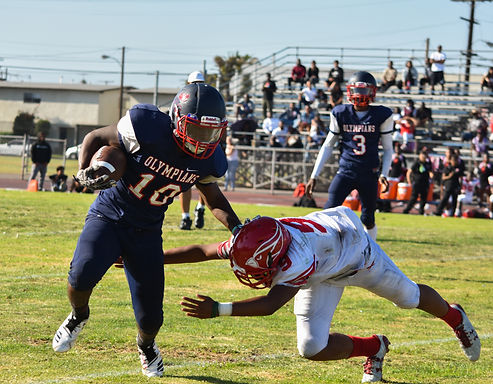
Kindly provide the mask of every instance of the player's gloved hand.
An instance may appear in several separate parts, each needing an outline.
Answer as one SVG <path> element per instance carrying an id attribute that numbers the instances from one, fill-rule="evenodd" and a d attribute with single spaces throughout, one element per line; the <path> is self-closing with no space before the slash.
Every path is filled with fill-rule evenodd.
<path id="1" fill-rule="evenodd" d="M 198 300 L 187 297 L 182 298 L 184 301 L 181 302 L 182 308 L 181 310 L 187 313 L 187 316 L 195 317 L 201 319 L 217 317 L 218 315 L 217 302 L 207 296 L 197 295 Z"/>
<path id="2" fill-rule="evenodd" d="M 123 259 L 120 255 L 117 260 L 113 263 L 114 267 L 119 268 L 124 268 L 124 264 Z"/>
<path id="3" fill-rule="evenodd" d="M 313 179 L 311 178 L 306 185 L 305 195 L 309 198 L 312 198 L 312 194 L 316 185 L 316 179 Z"/>
<path id="4" fill-rule="evenodd" d="M 389 187 L 389 183 L 386 177 L 384 176 L 380 176 L 379 181 L 381 185 L 380 193 L 386 193 L 388 191 Z"/>
<path id="5" fill-rule="evenodd" d="M 109 175 L 103 175 L 95 178 L 95 172 L 102 167 L 98 164 L 94 164 L 86 168 L 79 170 L 77 174 L 74 178 L 76 181 L 80 183 L 83 187 L 87 187 L 94 190 L 100 190 L 110 188 L 116 185 L 116 181 L 109 178 Z"/>

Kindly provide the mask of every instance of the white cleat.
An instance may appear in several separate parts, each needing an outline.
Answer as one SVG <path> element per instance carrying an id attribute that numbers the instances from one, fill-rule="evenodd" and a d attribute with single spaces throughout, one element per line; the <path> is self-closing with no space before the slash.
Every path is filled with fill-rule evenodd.
<path id="1" fill-rule="evenodd" d="M 77 321 L 73 316 L 72 312 L 71 312 L 56 332 L 53 339 L 52 344 L 53 350 L 56 352 L 65 352 L 71 349 L 75 342 L 79 334 L 82 330 L 88 321 L 88 318 L 81 321 Z"/>
<path id="2" fill-rule="evenodd" d="M 454 329 L 456 336 L 459 340 L 460 345 L 464 353 L 470 361 L 477 361 L 480 356 L 481 347 L 481 343 L 478 335 L 468 318 L 463 309 L 459 304 L 451 304 L 452 308 L 459 310 L 462 316 L 462 321 L 460 325 Z"/>
<path id="3" fill-rule="evenodd" d="M 145 376 L 150 377 L 163 377 L 164 367 L 162 357 L 158 348 L 154 341 L 152 345 L 142 350 L 138 345 L 138 350 L 142 368 L 142 372 Z"/>
<path id="4" fill-rule="evenodd" d="M 361 383 L 373 382 L 377 382 L 382 380 L 382 371 L 383 361 L 386 354 L 389 351 L 388 346 L 390 343 L 386 336 L 382 335 L 376 335 L 380 341 L 380 348 L 378 352 L 373 356 L 368 357 L 364 365 L 364 372 L 363 377 Z"/>

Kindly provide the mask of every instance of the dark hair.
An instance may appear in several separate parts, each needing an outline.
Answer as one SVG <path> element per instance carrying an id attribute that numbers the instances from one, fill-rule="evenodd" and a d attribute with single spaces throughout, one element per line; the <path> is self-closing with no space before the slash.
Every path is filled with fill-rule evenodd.
<path id="1" fill-rule="evenodd" d="M 58 166 L 56 169 L 57 173 L 59 170 L 64 171 L 65 167 L 63 166 Z"/>

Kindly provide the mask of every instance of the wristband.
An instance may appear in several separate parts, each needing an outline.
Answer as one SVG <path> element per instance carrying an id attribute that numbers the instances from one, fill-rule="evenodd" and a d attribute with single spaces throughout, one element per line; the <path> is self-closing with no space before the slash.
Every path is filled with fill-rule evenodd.
<path id="1" fill-rule="evenodd" d="M 214 300 L 212 308 L 211 317 L 212 318 L 219 316 L 219 312 L 218 308 L 219 306 L 219 302 L 215 301 Z"/>
<path id="2" fill-rule="evenodd" d="M 231 231 L 232 234 L 235 235 L 236 235 L 236 231 L 237 233 L 241 228 L 243 225 L 241 224 L 239 224 L 234 227 L 233 228 Z"/>
<path id="3" fill-rule="evenodd" d="M 229 302 L 225 303 L 218 303 L 218 315 L 221 316 L 231 316 L 232 314 L 233 306 L 232 302 Z"/>

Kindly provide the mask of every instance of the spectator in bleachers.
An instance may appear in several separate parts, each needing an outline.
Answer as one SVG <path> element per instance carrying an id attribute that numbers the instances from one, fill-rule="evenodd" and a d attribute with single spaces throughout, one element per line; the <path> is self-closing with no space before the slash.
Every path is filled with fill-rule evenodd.
<path id="1" fill-rule="evenodd" d="M 277 137 L 275 136 L 270 136 L 269 139 L 268 147 L 273 148 L 278 148 L 282 147 L 281 143 L 279 142 Z"/>
<path id="2" fill-rule="evenodd" d="M 274 99 L 274 94 L 277 89 L 276 83 L 271 78 L 271 73 L 266 73 L 266 79 L 263 84 L 262 90 L 263 94 L 263 118 L 265 119 L 267 115 L 268 110 L 272 114 L 273 105 Z"/>
<path id="3" fill-rule="evenodd" d="M 391 169 L 390 167 L 389 177 L 397 179 L 401 182 L 405 180 L 407 171 L 407 162 L 405 157 L 402 153 L 401 146 L 399 142 L 395 142 L 394 145 L 394 152 L 392 156 Z"/>
<path id="4" fill-rule="evenodd" d="M 286 110 L 280 115 L 280 119 L 285 125 L 292 126 L 297 126 L 299 122 L 300 116 L 300 111 L 299 109 L 294 102 L 291 102 Z"/>
<path id="5" fill-rule="evenodd" d="M 422 150 L 419 154 L 418 160 L 413 165 L 407 172 L 406 176 L 408 184 L 412 185 L 412 192 L 411 197 L 403 212 L 404 214 L 408 214 L 420 197 L 419 212 L 420 215 L 424 215 L 424 209 L 427 202 L 427 199 L 430 181 L 433 177 L 433 173 L 431 167 L 431 162 L 429 161 L 427 152 Z"/>
<path id="6" fill-rule="evenodd" d="M 482 76 L 481 81 L 481 90 L 483 93 L 485 87 L 489 93 L 493 92 L 493 67 L 489 67 L 488 72 Z"/>
<path id="7" fill-rule="evenodd" d="M 444 73 L 446 57 L 446 54 L 442 52 L 442 46 L 438 44 L 437 50 L 430 55 L 431 69 L 431 77 L 430 82 L 432 94 L 434 93 L 435 87 L 436 84 L 440 84 L 443 92 L 444 90 L 444 86 L 445 82 Z"/>
<path id="8" fill-rule="evenodd" d="M 471 112 L 471 117 L 468 121 L 467 126 L 467 131 L 463 132 L 462 137 L 462 141 L 470 141 L 476 135 L 478 130 L 484 131 L 486 136 L 488 124 L 486 120 L 482 117 L 480 111 L 477 109 L 473 109 Z"/>
<path id="9" fill-rule="evenodd" d="M 432 110 L 426 106 L 424 102 L 422 102 L 420 106 L 416 111 L 417 125 L 417 127 L 421 127 L 426 129 L 427 132 L 430 139 L 432 138 L 433 134 L 432 127 L 433 119 L 432 114 Z"/>
<path id="10" fill-rule="evenodd" d="M 392 116 L 394 123 L 394 132 L 399 131 L 400 131 L 400 126 L 399 122 L 402 117 L 401 107 L 394 107 Z"/>
<path id="11" fill-rule="evenodd" d="M 330 109 L 333 109 L 335 106 L 343 103 L 343 93 L 340 86 L 340 82 L 334 81 L 330 84 L 329 89 L 329 103 Z"/>
<path id="12" fill-rule="evenodd" d="M 407 60 L 404 70 L 402 72 L 402 80 L 397 81 L 397 86 L 399 89 L 410 90 L 411 87 L 417 85 L 418 77 L 418 73 L 411 60 Z"/>
<path id="13" fill-rule="evenodd" d="M 474 196 L 478 195 L 479 187 L 479 180 L 474 177 L 474 172 L 468 171 L 462 181 L 461 192 L 458 196 L 457 200 L 457 204 L 455 212 L 455 217 L 462 217 L 462 212 L 463 204 L 472 204 L 474 200 Z"/>
<path id="14" fill-rule="evenodd" d="M 408 116 L 404 116 L 398 123 L 400 127 L 400 131 L 395 131 L 393 134 L 393 141 L 402 141 L 402 145 L 401 148 L 403 152 L 413 152 L 415 146 L 414 139 L 415 130 L 416 124 L 413 118 Z"/>
<path id="15" fill-rule="evenodd" d="M 281 120 L 278 118 L 272 115 L 271 111 L 267 111 L 267 117 L 263 120 L 262 127 L 263 130 L 266 134 L 271 135 L 274 129 L 278 127 Z"/>
<path id="16" fill-rule="evenodd" d="M 457 205 L 457 199 L 460 192 L 461 180 L 463 175 L 463 171 L 459 164 L 459 156 L 455 153 L 450 156 L 450 164 L 444 168 L 442 177 L 442 181 L 444 186 L 444 193 L 436 210 L 435 215 L 437 216 L 441 216 L 445 208 L 449 202 L 450 197 L 451 199 L 451 209 L 447 212 L 447 216 L 453 216 L 455 209 Z"/>
<path id="17" fill-rule="evenodd" d="M 424 75 L 419 81 L 419 92 L 420 94 L 424 93 L 424 86 L 427 84 L 431 84 L 431 62 L 429 58 L 425 59 L 424 71 Z"/>
<path id="18" fill-rule="evenodd" d="M 237 120 L 240 119 L 240 120 L 247 119 L 253 119 L 254 115 L 255 105 L 251 99 L 249 94 L 245 94 L 243 98 L 237 103 L 236 108 L 236 114 L 235 116 Z"/>
<path id="19" fill-rule="evenodd" d="M 403 116 L 406 117 L 416 117 L 417 112 L 414 101 L 412 99 L 408 99 L 406 103 L 406 105 L 403 109 Z"/>
<path id="20" fill-rule="evenodd" d="M 307 75 L 308 79 L 312 84 L 312 85 L 316 86 L 316 85 L 319 81 L 319 69 L 316 64 L 316 60 L 312 60 L 310 67 L 308 69 Z"/>
<path id="21" fill-rule="evenodd" d="M 324 140 L 326 136 L 327 132 L 327 130 L 326 126 L 319 113 L 316 113 L 314 117 L 311 121 L 309 133 L 310 137 L 319 144 L 321 144 Z"/>
<path id="22" fill-rule="evenodd" d="M 323 89 L 317 89 L 317 93 L 315 101 L 312 105 L 313 108 L 319 110 L 329 110 L 329 106 L 327 94 L 325 93 Z"/>
<path id="23" fill-rule="evenodd" d="M 297 59 L 296 65 L 292 68 L 291 75 L 288 79 L 288 84 L 289 90 L 292 90 L 292 83 L 299 83 L 300 85 L 300 89 L 302 88 L 306 78 L 306 68 L 305 66 L 301 64 L 301 60 Z"/>
<path id="24" fill-rule="evenodd" d="M 382 81 L 380 87 L 380 91 L 382 92 L 386 92 L 388 88 L 394 85 L 396 85 L 396 81 L 398 73 L 396 69 L 393 66 L 393 61 L 389 61 L 387 67 L 384 71 L 382 77 Z"/>
<path id="25" fill-rule="evenodd" d="M 305 124 L 309 126 L 311 126 L 311 122 L 314 117 L 315 117 L 315 113 L 311 107 L 312 106 L 306 105 L 305 104 L 304 110 L 301 112 L 299 122 L 300 120 L 300 124 Z"/>
<path id="26" fill-rule="evenodd" d="M 288 127 L 288 133 L 286 139 L 286 147 L 289 148 L 303 148 L 303 143 L 301 139 L 300 133 L 296 128 L 292 127 Z"/>
<path id="27" fill-rule="evenodd" d="M 340 85 L 345 82 L 344 81 L 344 73 L 343 69 L 339 66 L 339 62 L 338 60 L 334 60 L 333 65 L 334 63 L 334 67 L 329 71 L 327 83 L 328 88 L 330 84 L 335 81 L 339 83 Z"/>
<path id="28" fill-rule="evenodd" d="M 320 148 L 320 144 L 309 135 L 307 135 L 305 141 L 305 145 L 304 147 L 306 151 L 305 152 L 304 157 L 306 162 L 310 162 L 313 158 L 316 158 L 316 154 L 310 153 L 309 150 L 313 150 L 318 149 Z"/>
<path id="29" fill-rule="evenodd" d="M 484 153 L 488 153 L 490 142 L 486 135 L 486 130 L 480 130 L 482 129 L 478 130 L 476 136 L 473 138 L 471 142 L 473 154 L 473 159 L 475 160 L 482 157 Z"/>
<path id="30" fill-rule="evenodd" d="M 306 80 L 305 86 L 298 95 L 298 100 L 300 109 L 303 105 L 311 105 L 315 101 L 317 94 L 317 90 L 311 82 L 310 80 Z"/>
<path id="31" fill-rule="evenodd" d="M 488 153 L 484 153 L 482 159 L 482 160 L 475 169 L 474 171 L 477 176 L 479 180 L 479 196 L 481 202 L 487 201 L 488 196 L 490 196 L 491 192 L 491 187 L 488 179 L 493 175 L 493 164 L 490 162 Z"/>
<path id="32" fill-rule="evenodd" d="M 278 127 L 273 130 L 271 136 L 275 137 L 277 142 L 279 142 L 282 147 L 286 147 L 286 140 L 289 133 L 289 129 L 288 131 L 289 126 L 285 125 L 282 121 L 280 121 Z"/>

